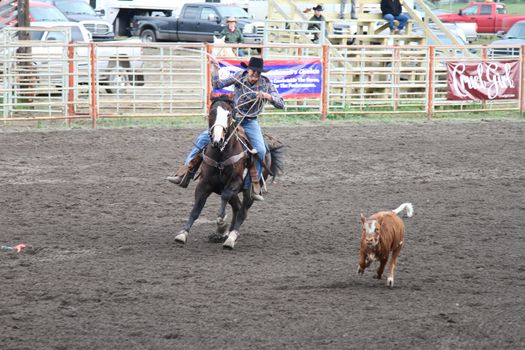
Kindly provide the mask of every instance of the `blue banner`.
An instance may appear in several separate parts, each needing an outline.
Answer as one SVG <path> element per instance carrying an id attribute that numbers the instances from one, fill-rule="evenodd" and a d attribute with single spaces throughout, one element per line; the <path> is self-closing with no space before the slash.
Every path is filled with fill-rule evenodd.
<path id="1" fill-rule="evenodd" d="M 305 98 L 320 97 L 322 89 L 322 67 L 321 60 L 317 59 L 307 59 L 279 60 L 265 60 L 264 69 L 270 69 L 270 71 L 263 73 L 275 86 L 283 98 Z M 245 70 L 240 65 L 240 60 L 220 60 L 219 63 L 220 68 L 219 73 L 219 78 L 222 79 L 226 78 L 240 70 Z M 220 93 L 228 93 L 234 90 L 232 86 L 226 88 L 213 91 Z"/>

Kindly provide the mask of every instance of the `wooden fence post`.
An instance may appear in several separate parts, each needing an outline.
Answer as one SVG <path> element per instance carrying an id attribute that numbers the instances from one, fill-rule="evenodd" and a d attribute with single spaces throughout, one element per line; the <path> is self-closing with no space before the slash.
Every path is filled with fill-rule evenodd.
<path id="1" fill-rule="evenodd" d="M 433 111 L 434 105 L 433 107 L 434 100 L 433 102 L 434 92 L 434 64 L 435 48 L 432 44 L 429 48 L 429 57 L 428 82 L 427 105 L 427 118 L 429 121 L 432 119 Z"/>

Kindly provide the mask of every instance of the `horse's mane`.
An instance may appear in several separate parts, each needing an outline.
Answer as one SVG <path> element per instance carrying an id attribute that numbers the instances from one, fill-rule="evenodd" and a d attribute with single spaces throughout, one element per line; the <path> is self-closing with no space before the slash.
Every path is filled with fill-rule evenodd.
<path id="1" fill-rule="evenodd" d="M 220 102 L 224 102 L 227 103 L 233 110 L 234 104 L 233 97 L 229 94 L 222 94 L 220 95 L 215 95 L 211 96 L 210 101 L 211 99 L 211 110 L 213 111 L 216 107 L 220 105 Z"/>
<path id="2" fill-rule="evenodd" d="M 233 99 L 231 95 L 232 94 L 219 94 L 211 96 L 211 98 L 212 104 L 216 102 L 220 102 L 221 101 L 227 102 L 231 104 L 233 104 Z"/>

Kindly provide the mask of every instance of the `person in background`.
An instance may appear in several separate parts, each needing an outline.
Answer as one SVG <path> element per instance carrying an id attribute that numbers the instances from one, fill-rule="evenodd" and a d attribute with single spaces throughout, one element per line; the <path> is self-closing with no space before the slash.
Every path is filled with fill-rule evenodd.
<path id="1" fill-rule="evenodd" d="M 400 0 L 381 0 L 381 9 L 384 19 L 388 22 L 391 34 L 399 34 L 404 28 L 409 19 L 408 16 L 402 13 L 402 8 Z M 394 20 L 398 20 L 399 24 L 397 28 L 395 28 Z"/>
<path id="2" fill-rule="evenodd" d="M 226 22 L 227 26 L 220 32 L 220 36 L 224 38 L 224 43 L 236 44 L 240 44 L 244 42 L 244 39 L 241 31 L 237 27 L 237 19 L 234 17 L 229 17 Z M 244 54 L 242 50 L 238 48 L 238 55 L 243 56 Z"/>
<path id="3" fill-rule="evenodd" d="M 314 11 L 314 15 L 308 20 L 311 22 L 320 22 L 318 23 L 311 23 L 309 24 L 307 29 L 310 30 L 314 30 L 318 32 L 314 33 L 314 37 L 312 40 L 313 42 L 318 43 L 319 41 L 319 32 L 321 29 L 321 22 L 327 22 L 322 14 L 323 8 L 319 3 L 318 5 L 313 8 Z"/>
<path id="4" fill-rule="evenodd" d="M 356 0 L 351 0 L 351 1 L 350 13 L 351 19 L 357 19 L 356 8 Z M 339 17 L 340 15 L 340 19 L 344 19 L 345 17 L 344 15 L 346 11 L 346 5 L 348 4 L 348 0 L 341 0 L 341 7 Z"/>

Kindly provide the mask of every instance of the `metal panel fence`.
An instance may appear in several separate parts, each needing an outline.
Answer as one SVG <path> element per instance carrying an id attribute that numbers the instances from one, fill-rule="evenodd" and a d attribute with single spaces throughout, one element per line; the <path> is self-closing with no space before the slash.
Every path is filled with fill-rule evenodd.
<path id="1" fill-rule="evenodd" d="M 68 43 L 69 39 L 62 41 L 18 41 L 11 30 L 4 30 L 0 48 L 0 97 L 2 104 L 1 121 L 14 121 L 44 119 L 63 119 L 71 122 L 77 119 L 89 118 L 95 127 L 98 118 L 165 117 L 198 116 L 206 114 L 210 80 L 208 57 L 213 45 L 205 44 L 159 43 L 143 43 L 135 41 L 88 43 Z M 510 57 L 491 57 L 492 48 L 483 46 L 455 47 L 414 45 L 402 46 L 335 46 L 307 44 L 269 44 L 258 48 L 266 58 L 279 59 L 318 58 L 323 62 L 323 92 L 319 99 L 287 99 L 285 112 L 267 108 L 266 114 L 292 115 L 309 114 L 318 116 L 322 119 L 332 115 L 373 114 L 413 114 L 429 117 L 436 113 L 448 113 L 470 111 L 508 110 L 523 113 L 524 96 L 522 83 L 519 99 L 486 102 L 480 101 L 447 101 L 446 62 L 450 60 L 471 62 L 506 59 Z M 524 47 L 514 47 L 515 58 L 520 60 L 520 81 L 523 82 L 525 64 Z M 30 53 L 21 53 L 20 47 L 31 47 Z M 239 45 L 243 50 L 255 52 L 253 47 Z"/>

